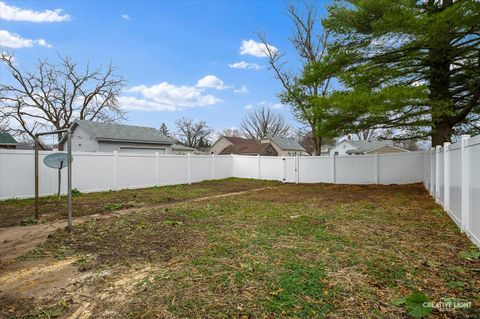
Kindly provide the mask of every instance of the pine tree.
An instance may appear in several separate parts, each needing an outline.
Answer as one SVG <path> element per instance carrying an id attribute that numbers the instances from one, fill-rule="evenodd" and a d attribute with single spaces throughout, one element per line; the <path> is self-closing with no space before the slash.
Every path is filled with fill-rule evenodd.
<path id="1" fill-rule="evenodd" d="M 452 136 L 477 130 L 480 117 L 480 2 L 472 0 L 429 0 L 425 1 L 403 0 L 350 0 L 337 2 L 329 8 L 329 16 L 323 21 L 325 27 L 332 31 L 335 41 L 329 50 L 332 60 L 343 66 L 339 80 L 349 90 L 335 93 L 334 98 L 338 106 L 358 112 L 357 128 L 396 128 L 405 133 L 405 138 L 421 138 L 430 137 L 434 147 L 450 140 Z"/>
<path id="2" fill-rule="evenodd" d="M 162 133 L 166 136 L 171 137 L 170 132 L 168 128 L 165 123 L 161 123 L 159 130 Z"/>

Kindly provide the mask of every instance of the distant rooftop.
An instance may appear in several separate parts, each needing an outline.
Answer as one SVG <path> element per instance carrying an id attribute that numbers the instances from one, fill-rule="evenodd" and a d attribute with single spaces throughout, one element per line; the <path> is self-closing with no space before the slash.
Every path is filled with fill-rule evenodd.
<path id="1" fill-rule="evenodd" d="M 387 146 L 394 146 L 393 141 L 389 140 L 343 140 L 355 147 L 357 150 L 351 152 L 351 153 L 360 152 L 365 152 Z"/>
<path id="2" fill-rule="evenodd" d="M 77 120 L 73 123 L 83 129 L 98 141 L 127 142 L 147 143 L 158 144 L 174 144 L 174 140 L 166 136 L 158 130 L 154 128 L 113 123 L 105 123 L 81 120 Z M 65 142 L 63 138 L 61 142 Z"/>
<path id="3" fill-rule="evenodd" d="M 291 138 L 275 136 L 276 137 L 270 137 L 270 141 L 271 140 L 281 148 L 282 150 L 287 151 L 306 151 L 304 147 L 301 146 L 295 138 Z"/>
<path id="4" fill-rule="evenodd" d="M 5 132 L 0 132 L 0 144 L 5 145 L 16 145 L 17 143 L 17 142 L 9 133 Z"/>

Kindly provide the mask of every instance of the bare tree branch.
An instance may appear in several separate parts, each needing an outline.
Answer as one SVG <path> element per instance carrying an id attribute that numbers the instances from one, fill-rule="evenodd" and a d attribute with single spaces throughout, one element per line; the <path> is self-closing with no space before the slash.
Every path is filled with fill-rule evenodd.
<path id="1" fill-rule="evenodd" d="M 251 112 L 241 121 L 240 125 L 240 129 L 244 136 L 257 140 L 261 139 L 268 136 L 284 136 L 289 133 L 291 127 L 286 121 L 284 117 L 279 113 L 274 113 L 271 109 L 266 107 L 262 107 L 261 109 Z"/>

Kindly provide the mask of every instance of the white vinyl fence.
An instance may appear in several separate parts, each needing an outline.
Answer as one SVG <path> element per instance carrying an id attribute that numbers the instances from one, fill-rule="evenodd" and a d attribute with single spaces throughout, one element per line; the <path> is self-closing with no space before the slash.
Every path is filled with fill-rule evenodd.
<path id="1" fill-rule="evenodd" d="M 73 154 L 72 187 L 84 192 L 89 192 L 148 187 L 162 185 L 183 184 L 212 179 L 220 179 L 228 177 L 235 177 L 274 180 L 293 183 L 387 184 L 403 184 L 423 181 L 424 152 L 414 152 L 379 155 L 353 156 L 270 157 L 230 155 L 178 155 L 148 154 L 95 153 L 79 152 Z M 34 197 L 34 151 L 0 150 L 0 199 Z M 57 189 L 57 170 L 49 168 L 43 164 L 43 159 L 52 152 L 40 151 L 39 156 L 39 195 L 53 195 Z M 66 191 L 66 184 L 67 169 L 62 169 L 62 191 Z"/>
<path id="2" fill-rule="evenodd" d="M 273 157 L 226 155 L 181 155 L 98 153 L 79 152 L 73 154 L 73 187 L 83 192 L 102 191 L 190 183 L 204 180 L 234 177 L 275 180 L 291 183 L 381 184 L 403 184 L 424 182 L 425 186 L 459 226 L 480 247 L 480 136 L 470 138 L 463 136 L 461 142 L 423 152 L 410 152 L 374 155 L 352 156 L 319 156 Z M 0 150 L 0 199 L 32 197 L 34 193 L 34 151 Z M 40 152 L 39 190 L 41 195 L 55 194 L 57 187 L 57 171 L 43 165 L 43 158 L 53 152 Z M 63 169 L 62 188 L 66 192 L 66 169 Z"/>
<path id="3" fill-rule="evenodd" d="M 480 135 L 471 138 L 465 134 L 459 142 L 453 144 L 445 143 L 443 147 L 438 146 L 425 153 L 424 164 L 425 168 L 424 175 L 424 182 L 425 186 L 436 200 L 440 204 L 462 231 L 466 233 L 477 246 L 480 246 Z"/>

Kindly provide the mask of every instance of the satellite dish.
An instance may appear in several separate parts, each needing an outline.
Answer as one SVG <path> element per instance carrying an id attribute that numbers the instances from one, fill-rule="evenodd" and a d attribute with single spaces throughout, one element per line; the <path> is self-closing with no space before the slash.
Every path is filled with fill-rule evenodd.
<path id="1" fill-rule="evenodd" d="M 50 154 L 43 159 L 44 164 L 49 167 L 52 168 L 57 169 L 61 169 L 68 166 L 73 159 L 73 156 L 69 162 L 67 153 L 59 152 L 60 153 L 56 153 Z"/>

